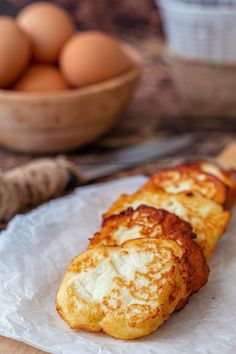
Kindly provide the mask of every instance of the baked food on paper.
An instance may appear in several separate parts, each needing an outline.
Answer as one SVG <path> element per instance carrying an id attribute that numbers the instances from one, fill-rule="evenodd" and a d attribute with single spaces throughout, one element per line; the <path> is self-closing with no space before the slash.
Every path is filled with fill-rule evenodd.
<path id="1" fill-rule="evenodd" d="M 169 239 L 175 240 L 179 244 L 185 248 L 186 252 L 187 260 L 190 266 L 190 271 L 188 283 L 188 294 L 193 294 L 206 284 L 208 277 L 209 269 L 202 251 L 201 247 L 194 241 L 196 237 L 190 224 L 182 220 L 174 214 L 162 209 L 157 209 L 143 205 L 142 205 L 135 209 L 130 208 L 117 215 L 114 215 L 105 220 L 100 231 L 95 234 L 90 240 L 89 247 L 90 248 L 102 245 L 120 245 L 128 240 L 139 238 L 146 238 Z M 188 300 L 188 296 L 182 303 L 177 305 L 177 309 L 181 309 Z"/>
<path id="2" fill-rule="evenodd" d="M 215 176 L 205 172 L 200 169 L 196 167 L 186 166 L 178 166 L 178 167 L 162 171 L 155 174 L 147 181 L 141 189 L 161 189 L 168 193 L 175 194 L 188 191 L 193 192 L 199 193 L 208 199 L 212 200 L 221 205 L 225 205 L 229 197 L 229 190 L 225 184 Z"/>
<path id="3" fill-rule="evenodd" d="M 58 292 L 56 300 L 57 310 L 62 318 L 74 329 L 82 329 L 94 332 L 102 331 L 114 337 L 124 339 L 132 339 L 147 335 L 156 329 L 166 321 L 179 304 L 189 296 L 188 281 L 190 274 L 190 267 L 187 257 L 187 251 L 184 245 L 184 241 L 192 240 L 186 236 L 183 236 L 182 245 L 176 241 L 150 238 L 146 239 L 137 239 L 126 242 L 120 246 L 99 246 L 90 249 L 73 259 L 65 274 Z"/>
<path id="4" fill-rule="evenodd" d="M 163 191 L 149 190 L 142 190 L 130 195 L 124 194 L 118 199 L 104 215 L 104 219 L 105 219 L 112 215 L 120 213 L 130 207 L 134 208 L 134 209 L 141 205 L 151 206 L 157 209 L 164 209 L 178 216 L 185 221 L 189 222 L 192 226 L 193 230 L 196 234 L 196 242 L 200 245 L 207 260 L 210 258 L 216 246 L 218 239 L 222 236 L 226 229 L 231 215 L 229 211 L 224 211 L 220 205 L 196 193 L 188 192 L 184 192 L 177 194 L 170 194 Z"/>

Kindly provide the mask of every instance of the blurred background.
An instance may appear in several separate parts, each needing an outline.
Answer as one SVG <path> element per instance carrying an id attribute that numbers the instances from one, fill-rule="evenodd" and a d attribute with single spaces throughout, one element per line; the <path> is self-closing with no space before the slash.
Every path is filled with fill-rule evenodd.
<path id="1" fill-rule="evenodd" d="M 232 71 L 227 71 L 227 76 L 221 65 L 216 62 L 199 60 L 199 63 L 172 50 L 178 41 L 187 41 L 185 37 L 177 38 L 172 49 L 173 31 L 183 33 L 180 23 L 184 23 L 183 18 L 179 17 L 176 26 L 170 30 L 170 26 L 166 23 L 171 20 L 165 5 L 160 6 L 153 0 L 98 0 L 59 0 L 53 2 L 62 6 L 74 17 L 79 30 L 99 29 L 133 44 L 143 56 L 144 65 L 142 77 L 133 99 L 127 110 L 123 113 L 113 129 L 92 145 L 85 149 L 86 153 L 92 151 L 107 148 L 116 148 L 129 144 L 144 141 L 152 137 L 194 131 L 198 134 L 198 143 L 186 153 L 194 153 L 215 155 L 233 136 L 236 126 L 234 101 L 236 102 L 233 90 L 236 82 L 235 77 L 228 90 L 226 77 L 232 77 Z M 0 5 L 1 14 L 10 15 L 15 15 L 24 7 L 30 3 L 38 1 L 18 0 L 1 0 Z M 201 40 L 208 49 L 208 45 L 204 41 L 204 35 L 194 23 L 194 18 L 191 19 L 195 29 L 184 28 L 184 31 L 198 33 Z M 185 1 L 178 0 L 177 5 L 177 13 Z M 12 166 L 9 160 L 2 160 L 2 165 Z M 218 95 L 226 81 L 226 87 L 222 95 Z M 23 155 L 17 161 L 27 160 Z M 0 151 L 0 155 L 5 156 L 5 152 Z M 226 90 L 230 92 L 229 100 Z M 228 66 L 232 68 L 232 62 Z M 73 152 L 70 156 L 76 156 Z M 210 26 L 207 31 L 211 32 Z M 217 37 L 217 32 L 213 35 Z M 166 34 L 168 34 L 168 43 Z M 213 77 L 212 84 L 210 82 Z"/>
<path id="2" fill-rule="evenodd" d="M 121 34 L 135 36 L 144 36 L 147 32 L 154 33 L 160 33 L 160 16 L 154 1 L 150 0 L 138 0 L 134 1 L 130 0 L 102 0 L 98 1 L 92 0 L 59 0 L 55 1 L 51 1 L 62 6 L 72 14 L 76 20 L 79 29 L 86 30 L 95 28 L 115 34 Z M 21 0 L 2 0 L 0 5 L 1 13 L 8 15 L 16 15 L 24 6 L 37 1 Z"/>

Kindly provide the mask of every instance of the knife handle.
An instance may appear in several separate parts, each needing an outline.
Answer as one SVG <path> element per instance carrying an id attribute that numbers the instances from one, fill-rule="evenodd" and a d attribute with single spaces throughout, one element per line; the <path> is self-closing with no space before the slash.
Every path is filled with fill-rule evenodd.
<path id="1" fill-rule="evenodd" d="M 5 222 L 11 219 L 15 214 L 28 208 L 36 206 L 62 194 L 73 187 L 74 187 L 80 182 L 80 178 L 76 166 L 65 158 L 61 157 L 51 158 L 39 159 L 19 167 L 14 168 L 4 173 L 0 173 L 0 221 Z"/>

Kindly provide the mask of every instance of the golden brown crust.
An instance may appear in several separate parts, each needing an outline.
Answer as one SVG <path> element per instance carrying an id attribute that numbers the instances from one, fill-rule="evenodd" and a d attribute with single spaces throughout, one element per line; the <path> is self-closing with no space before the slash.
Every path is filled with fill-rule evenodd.
<path id="1" fill-rule="evenodd" d="M 188 222 L 184 221 L 177 216 L 163 209 L 158 209 L 145 205 L 141 205 L 134 210 L 133 208 L 128 208 L 117 215 L 113 215 L 103 221 L 102 227 L 100 231 L 94 234 L 94 236 L 90 239 L 89 248 L 102 244 L 107 245 L 119 245 L 129 239 L 135 238 L 162 237 L 167 237 L 173 239 L 181 235 L 187 236 L 190 238 L 196 238 L 196 234 L 193 233 L 192 227 Z M 127 238 L 123 235 L 126 230 Z M 119 230 L 122 235 L 119 238 Z"/>
<path id="2" fill-rule="evenodd" d="M 175 214 L 185 221 L 189 222 L 192 225 L 193 229 L 197 236 L 196 241 L 202 248 L 207 261 L 210 258 L 216 246 L 218 240 L 223 234 L 228 224 L 231 215 L 229 211 L 224 211 L 220 205 L 212 201 L 205 198 L 199 194 L 187 192 L 176 194 L 170 194 L 162 191 L 142 190 L 131 195 L 122 195 L 111 207 L 104 215 L 104 219 L 107 219 L 110 215 L 118 214 L 129 207 L 136 208 L 140 205 L 144 204 L 158 209 L 161 208 Z"/>
<path id="3" fill-rule="evenodd" d="M 193 232 L 191 225 L 189 223 L 182 220 L 177 216 L 165 210 L 141 205 L 135 210 L 130 208 L 117 215 L 113 215 L 104 221 L 101 231 L 94 235 L 89 244 L 89 248 L 95 247 L 101 245 L 119 245 L 130 238 L 146 238 L 171 239 L 176 241 L 185 249 L 188 265 L 189 263 L 190 274 L 188 284 L 188 288 L 189 294 L 193 294 L 206 284 L 208 278 L 209 270 L 204 256 L 201 247 L 193 240 L 196 236 Z M 177 304 L 177 309 L 182 308 L 181 304 Z"/>
<path id="4" fill-rule="evenodd" d="M 189 293 L 187 284 L 189 277 L 189 264 L 186 258 L 186 251 L 183 245 L 172 240 L 149 239 L 129 240 L 121 246 L 100 246 L 91 249 L 74 258 L 65 274 L 58 292 L 56 300 L 57 310 L 62 318 L 74 329 L 80 328 L 95 332 L 103 331 L 112 336 L 123 339 L 133 339 L 149 334 L 162 324 L 176 308 L 177 304 L 188 297 Z M 186 239 L 190 240 L 186 235 Z"/>
<path id="5" fill-rule="evenodd" d="M 236 179 L 235 170 L 231 169 L 226 170 L 216 163 L 205 161 L 194 161 L 196 162 L 191 162 L 186 165 L 193 168 L 196 168 L 202 171 L 210 174 L 216 177 L 226 185 L 231 188 L 236 189 Z"/>
<path id="6" fill-rule="evenodd" d="M 227 208 L 231 208 L 235 203 L 236 199 L 236 171 L 233 169 L 225 169 L 216 163 L 205 161 L 195 161 L 197 162 L 192 162 L 188 164 L 186 164 L 190 167 L 198 169 L 204 172 L 212 175 L 219 179 L 228 189 L 227 198 L 225 203 L 225 207 Z"/>
<path id="7" fill-rule="evenodd" d="M 224 206 L 228 198 L 229 188 L 228 190 L 227 186 L 216 177 L 208 173 L 201 171 L 201 169 L 196 167 L 181 165 L 174 168 L 159 172 L 153 175 L 144 185 L 141 189 L 162 189 L 167 192 L 172 193 L 178 193 L 187 191 L 200 193 L 205 197 L 214 201 Z"/>
<path id="8" fill-rule="evenodd" d="M 189 238 L 182 236 L 178 236 L 176 239 L 177 243 L 181 245 L 186 251 L 186 256 L 189 267 L 189 278 L 187 286 L 188 291 L 190 295 L 191 295 L 199 291 L 207 282 L 210 271 L 206 261 L 205 257 L 201 248 L 197 243 Z M 187 302 L 188 298 L 182 300 L 184 301 L 177 304 L 176 310 L 179 310 L 184 307 Z"/>
<path id="9" fill-rule="evenodd" d="M 136 338 L 149 334 L 163 324 L 173 311 L 180 309 L 188 302 L 188 298 L 206 284 L 208 278 L 209 270 L 206 260 L 210 258 L 218 240 L 225 230 L 230 218 L 230 213 L 222 208 L 230 204 L 236 195 L 236 183 L 235 174 L 231 171 L 226 171 L 214 164 L 202 161 L 184 165 L 155 174 L 140 190 L 132 195 L 122 195 L 105 214 L 101 231 L 95 234 L 90 241 L 88 250 L 73 259 L 64 276 L 56 298 L 57 312 L 74 329 L 80 328 L 94 332 L 102 331 L 117 338 L 126 339 Z"/>

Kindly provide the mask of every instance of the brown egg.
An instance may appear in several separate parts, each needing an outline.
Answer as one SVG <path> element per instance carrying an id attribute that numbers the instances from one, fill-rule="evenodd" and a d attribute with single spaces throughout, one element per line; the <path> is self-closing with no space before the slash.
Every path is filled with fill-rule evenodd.
<path id="1" fill-rule="evenodd" d="M 0 16 L 0 88 L 4 88 L 10 85 L 13 81 L 17 79 L 18 77 L 26 67 L 30 59 L 31 53 L 31 48 L 30 43 L 28 39 L 21 30 L 17 26 L 14 20 L 9 17 L 4 16 Z"/>
<path id="2" fill-rule="evenodd" d="M 61 52 L 60 59 L 60 67 L 63 74 L 69 83 L 75 87 L 88 85 L 100 82 L 109 79 L 126 71 L 131 67 L 132 63 L 120 46 L 118 41 L 111 37 L 100 32 L 92 31 L 88 31 L 82 33 L 76 34 L 65 44 Z"/>
<path id="3" fill-rule="evenodd" d="M 69 89 L 69 87 L 57 68 L 52 65 L 46 64 L 35 64 L 30 66 L 15 85 L 13 88 L 13 90 L 29 92 L 37 92 L 56 91 Z"/>
<path id="4" fill-rule="evenodd" d="M 17 23 L 28 36 L 31 40 L 33 44 L 33 52 L 35 60 L 46 62 L 53 62 L 57 61 L 61 49 L 65 42 L 71 37 L 75 30 L 75 26 L 72 19 L 66 11 L 59 6 L 51 3 L 43 2 L 35 3 L 23 9 L 17 17 Z"/>

